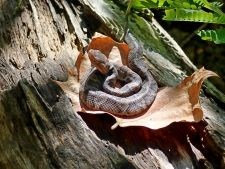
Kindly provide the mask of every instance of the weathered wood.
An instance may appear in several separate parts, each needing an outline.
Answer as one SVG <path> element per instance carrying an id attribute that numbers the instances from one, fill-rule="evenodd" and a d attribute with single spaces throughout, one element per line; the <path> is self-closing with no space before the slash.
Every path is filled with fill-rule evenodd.
<path id="1" fill-rule="evenodd" d="M 1 7 L 0 16 L 0 90 L 0 168 L 108 168 L 223 168 L 225 164 L 224 159 L 225 141 L 225 128 L 224 110 L 212 100 L 204 96 L 202 91 L 201 100 L 205 115 L 204 120 L 199 123 L 175 123 L 165 128 L 157 130 L 152 130 L 141 127 L 130 127 L 111 130 L 110 127 L 114 122 L 112 118 L 106 115 L 89 115 L 75 112 L 70 101 L 59 86 L 51 80 L 67 81 L 67 69 L 73 68 L 74 62 L 78 55 L 78 50 L 87 45 L 92 34 L 96 31 L 100 31 L 117 39 L 123 34 L 124 13 L 113 1 L 93 0 L 68 1 L 48 0 L 44 1 L 32 0 L 16 3 L 11 0 L 0 2 Z M 160 85 L 177 85 L 187 71 L 189 75 L 195 68 L 180 48 L 160 26 L 153 18 L 150 22 L 137 15 L 132 15 L 129 26 L 130 31 L 134 34 L 143 45 L 146 57 L 151 70 L 155 78 Z"/>

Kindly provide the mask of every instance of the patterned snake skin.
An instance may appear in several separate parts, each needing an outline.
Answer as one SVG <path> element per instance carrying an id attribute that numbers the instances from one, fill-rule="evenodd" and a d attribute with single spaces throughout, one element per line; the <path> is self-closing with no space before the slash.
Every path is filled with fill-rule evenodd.
<path id="1" fill-rule="evenodd" d="M 128 67 L 132 69 L 133 73 L 128 73 L 125 75 L 130 75 L 136 77 L 136 73 L 140 76 L 142 80 L 142 84 L 140 89 L 134 93 L 128 96 L 124 96 L 112 95 L 110 91 L 104 91 L 108 87 L 103 87 L 103 82 L 110 85 L 111 81 L 114 77 L 107 79 L 106 75 L 111 74 L 111 76 L 115 76 L 114 74 L 118 73 L 119 76 L 124 74 L 120 71 L 127 71 L 121 67 L 122 70 L 118 70 L 119 67 L 113 65 L 109 62 L 103 62 L 104 59 L 99 59 L 99 64 L 104 67 L 108 67 L 110 71 L 108 72 L 101 72 L 98 68 L 94 67 L 81 82 L 79 94 L 80 102 L 82 107 L 98 111 L 103 111 L 118 115 L 130 116 L 139 114 L 144 112 L 151 105 L 155 98 L 158 88 L 157 83 L 149 72 L 148 67 L 144 60 L 142 51 L 135 39 L 129 32 L 125 38 L 130 50 L 128 58 Z M 90 50 L 88 55 L 97 55 L 96 57 L 102 58 L 103 54 L 99 51 L 94 50 Z"/>
<path id="2" fill-rule="evenodd" d="M 113 64 L 110 63 L 110 68 L 108 71 L 109 74 L 111 70 L 112 72 L 113 73 L 109 76 L 107 76 L 103 84 L 103 89 L 105 92 L 115 96 L 124 97 L 130 96 L 139 91 L 142 85 L 142 80 L 140 76 L 136 73 L 126 66 L 121 65 Z M 95 51 L 89 51 L 89 55 L 90 53 L 90 52 L 96 55 L 96 56 L 100 56 L 101 55 L 107 59 L 107 57 L 99 51 L 97 50 Z M 118 81 L 122 82 L 126 85 L 119 87 L 117 87 L 117 83 Z M 96 64 L 96 67 L 98 70 L 97 66 Z"/>

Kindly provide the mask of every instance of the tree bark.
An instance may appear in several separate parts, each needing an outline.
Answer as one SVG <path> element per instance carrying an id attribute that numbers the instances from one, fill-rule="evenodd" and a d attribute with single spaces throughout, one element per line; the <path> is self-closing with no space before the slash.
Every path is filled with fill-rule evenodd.
<path id="1" fill-rule="evenodd" d="M 114 123 L 114 119 L 106 115 L 92 115 L 75 112 L 69 99 L 62 90 L 53 80 L 66 81 L 68 77 L 67 70 L 73 68 L 80 50 L 88 44 L 94 32 L 99 31 L 118 40 L 122 36 L 125 14 L 118 4 L 108 0 L 81 0 L 77 1 L 59 0 L 30 0 L 24 1 L 2 0 L 0 3 L 1 7 L 0 16 L 0 100 L 0 168 L 8 169 L 27 168 L 130 168 L 225 168 L 225 141 L 224 96 L 208 82 L 201 94 L 201 102 L 204 113 L 204 119 L 198 123 L 191 123 L 179 122 L 158 130 L 152 130 L 142 127 L 130 127 L 111 130 L 110 126 Z M 132 13 L 128 27 L 143 46 L 145 55 L 152 73 L 160 86 L 174 86 L 180 82 L 186 74 L 190 75 L 196 68 L 184 53 L 179 46 L 153 18 L 147 19 Z"/>

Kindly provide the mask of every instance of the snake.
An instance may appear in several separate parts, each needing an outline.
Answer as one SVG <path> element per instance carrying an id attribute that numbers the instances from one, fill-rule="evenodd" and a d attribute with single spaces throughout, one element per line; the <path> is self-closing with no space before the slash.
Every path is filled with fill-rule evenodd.
<path id="1" fill-rule="evenodd" d="M 128 56 L 128 62 L 127 66 L 123 66 L 115 64 L 109 62 L 106 56 L 99 50 L 89 49 L 88 54 L 89 58 L 93 66 L 91 69 L 81 81 L 80 83 L 79 96 L 81 107 L 87 108 L 91 110 L 108 112 L 109 113 L 120 116 L 132 116 L 136 115 L 141 114 L 147 110 L 152 104 L 155 99 L 157 93 L 158 87 L 157 83 L 149 71 L 148 66 L 143 56 L 143 52 L 141 47 L 134 36 L 130 33 L 127 33 L 125 37 L 125 41 L 130 49 Z M 116 87 L 117 81 L 124 81 L 127 83 L 121 87 Z"/>

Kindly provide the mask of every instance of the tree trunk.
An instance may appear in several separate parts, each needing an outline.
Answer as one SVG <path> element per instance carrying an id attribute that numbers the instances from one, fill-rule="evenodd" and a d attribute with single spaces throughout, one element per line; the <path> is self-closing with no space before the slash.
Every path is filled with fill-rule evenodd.
<path id="1" fill-rule="evenodd" d="M 61 0 L 30 0 L 24 1 L 2 0 L 0 3 L 1 7 L 0 16 L 0 91 L 0 168 L 6 169 L 23 168 L 127 168 L 211 168 L 225 168 L 225 131 L 224 100 L 224 96 L 208 82 L 201 95 L 201 102 L 204 112 L 204 120 L 198 123 L 191 123 L 179 122 L 158 130 L 152 130 L 142 127 L 128 127 L 111 130 L 110 127 L 115 120 L 107 115 L 93 115 L 75 112 L 69 99 L 62 90 L 53 80 L 66 81 L 68 77 L 67 70 L 73 68 L 80 50 L 88 44 L 93 33 L 97 31 L 119 40 L 123 32 L 123 25 L 125 21 L 125 14 L 118 4 L 108 0 L 81 0 L 77 1 Z M 144 47 L 144 53 L 153 74 L 159 85 L 164 86 L 173 86 L 179 83 L 186 73 L 190 75 L 196 68 L 172 38 L 161 27 L 153 18 L 144 18 L 133 13 L 128 26 L 130 30 Z"/>

